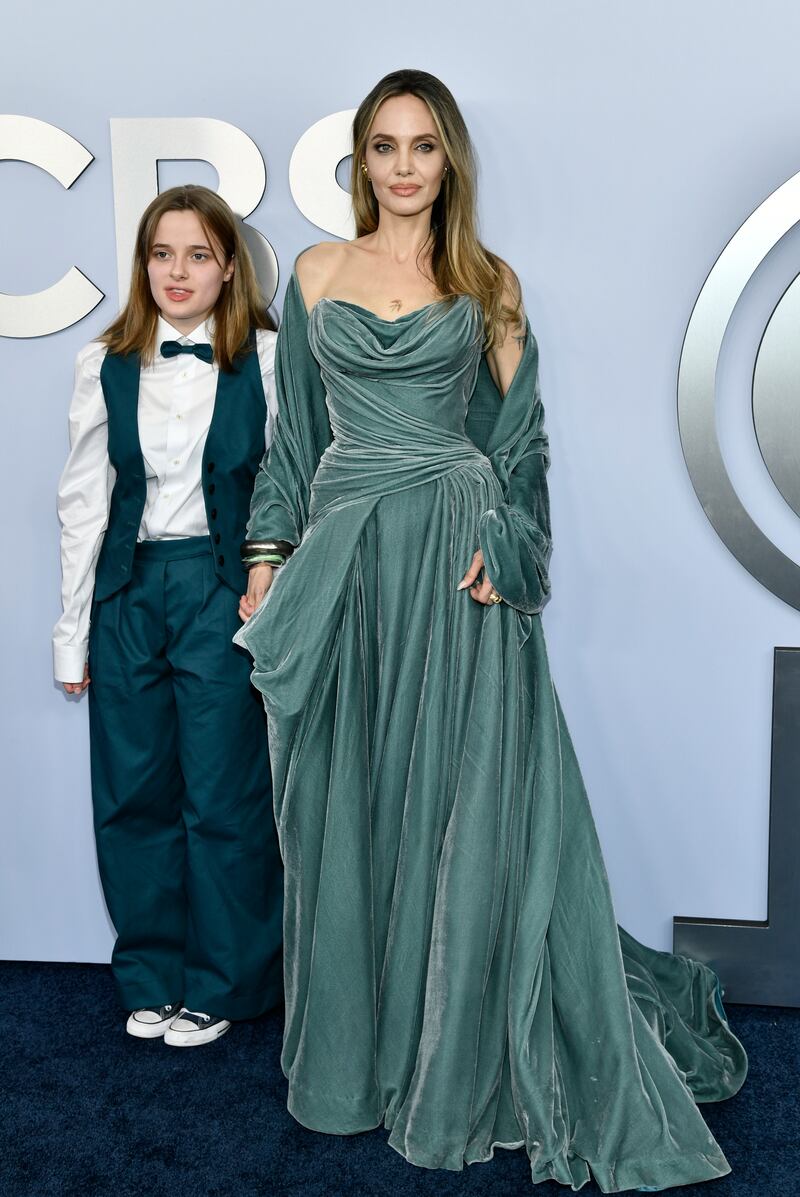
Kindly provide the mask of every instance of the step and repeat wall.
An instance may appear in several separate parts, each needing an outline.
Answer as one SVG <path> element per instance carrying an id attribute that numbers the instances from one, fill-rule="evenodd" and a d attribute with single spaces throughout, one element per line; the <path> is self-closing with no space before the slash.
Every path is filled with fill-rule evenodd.
<path id="1" fill-rule="evenodd" d="M 794 59 L 800 16 L 789 0 L 760 4 L 710 0 L 705 4 L 512 0 L 497 11 L 475 1 L 317 6 L 232 3 L 166 10 L 152 0 L 112 12 L 80 0 L 42 10 L 16 3 L 4 9 L 0 151 L 0 360 L 3 405 L 2 736 L 3 793 L 0 844 L 0 958 L 107 961 L 113 940 L 98 881 L 92 834 L 86 700 L 67 699 L 51 679 L 50 632 L 59 610 L 60 580 L 55 492 L 67 450 L 67 419 L 75 354 L 113 318 L 126 287 L 135 220 L 156 189 L 191 180 L 219 188 L 241 215 L 277 313 L 296 254 L 316 240 L 349 235 L 347 122 L 353 109 L 380 76 L 402 65 L 431 70 L 450 86 L 467 117 L 479 158 L 482 239 L 517 270 L 541 355 L 542 386 L 552 447 L 553 593 L 543 618 L 555 677 L 593 805 L 621 921 L 642 940 L 671 947 L 673 915 L 760 921 L 767 913 L 773 650 L 800 645 L 800 614 L 793 604 L 792 562 L 800 559 L 800 524 L 791 501 L 798 423 L 752 422 L 753 367 L 772 311 L 800 268 L 794 189 L 782 192 L 771 228 L 722 286 L 730 311 L 712 305 L 695 347 L 700 357 L 717 336 L 717 356 L 693 365 L 684 423 L 690 477 L 679 432 L 677 386 L 682 345 L 696 299 L 717 257 L 752 212 L 800 170 L 800 79 Z M 770 547 L 772 570 L 742 558 L 713 502 L 732 502 L 724 487 L 697 499 L 720 454 L 741 506 Z M 716 371 L 720 402 L 694 427 L 702 369 Z"/>

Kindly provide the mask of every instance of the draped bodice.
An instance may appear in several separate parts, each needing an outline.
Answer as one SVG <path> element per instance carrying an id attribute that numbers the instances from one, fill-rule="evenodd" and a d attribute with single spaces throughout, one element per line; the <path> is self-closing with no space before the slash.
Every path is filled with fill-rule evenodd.
<path id="1" fill-rule="evenodd" d="M 333 440 L 322 459 L 313 484 L 312 507 L 317 513 L 332 503 L 353 501 L 421 484 L 463 468 L 490 469 L 488 462 L 465 433 L 465 420 L 480 363 L 483 331 L 479 304 L 464 294 L 451 300 L 435 302 L 390 322 L 356 304 L 336 299 L 321 298 L 311 310 L 308 328 L 309 344 L 321 370 Z"/>
<path id="2" fill-rule="evenodd" d="M 479 306 L 470 296 L 460 296 L 452 300 L 433 303 L 392 321 L 384 320 L 367 309 L 345 301 L 323 298 L 313 306 L 309 324 L 309 344 L 319 363 L 328 398 L 329 415 L 334 436 L 344 442 L 367 435 L 372 443 L 425 431 L 429 434 L 434 429 L 463 436 L 465 415 L 480 360 L 482 325 Z M 402 427 L 394 428 L 391 415 L 395 413 Z"/>

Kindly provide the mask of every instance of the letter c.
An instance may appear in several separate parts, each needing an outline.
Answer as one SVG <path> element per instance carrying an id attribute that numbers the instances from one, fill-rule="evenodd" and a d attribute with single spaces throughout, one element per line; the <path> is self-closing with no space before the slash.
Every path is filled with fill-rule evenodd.
<path id="1" fill-rule="evenodd" d="M 33 338 L 56 332 L 73 325 L 94 309 L 105 295 L 74 265 L 57 283 L 42 291 L 23 295 L 0 293 L 0 336 L 12 338 Z M 68 190 L 93 160 L 93 155 L 73 137 L 49 123 L 31 117 L 16 115 L 0 115 L 0 161 L 16 160 L 38 166 L 60 182 Z"/>

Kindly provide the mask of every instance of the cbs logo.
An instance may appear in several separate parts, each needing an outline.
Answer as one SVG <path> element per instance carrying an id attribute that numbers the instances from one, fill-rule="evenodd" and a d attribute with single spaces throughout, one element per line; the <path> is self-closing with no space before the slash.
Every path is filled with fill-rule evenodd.
<path id="1" fill-rule="evenodd" d="M 740 299 L 769 254 L 800 221 L 800 173 L 773 192 L 747 219 L 720 254 L 698 296 L 688 325 L 681 354 L 678 381 L 679 428 L 684 454 L 692 483 L 713 527 L 734 556 L 759 582 L 791 606 L 800 609 L 800 566 L 770 539 L 750 514 L 732 482 L 720 445 L 718 380 L 723 343 Z M 753 436 L 772 483 L 794 513 L 800 517 L 800 470 L 797 463 L 800 444 L 800 275 L 788 287 L 772 310 L 754 359 L 751 386 Z"/>
<path id="2" fill-rule="evenodd" d="M 243 220 L 254 212 L 266 190 L 266 169 L 262 155 L 253 140 L 235 125 L 211 118 L 123 118 L 110 120 L 118 286 L 120 305 L 128 291 L 136 228 L 142 211 L 158 192 L 158 160 L 205 160 L 216 169 L 219 180 L 218 191 Z M 310 127 L 296 143 L 289 164 L 289 181 L 294 202 L 307 219 L 333 236 L 352 238 L 354 231 L 349 194 L 336 181 L 337 168 L 351 152 L 352 109 L 328 115 Z M 105 294 L 74 265 L 57 281 L 42 291 L 21 295 L 0 294 L 0 335 L 13 338 L 46 336 L 75 324 L 95 308 Z M 0 114 L 0 160 L 17 160 L 40 167 L 68 190 L 93 161 L 93 155 L 70 134 L 46 122 L 26 116 Z M 246 223 L 242 226 L 267 301 L 273 301 L 278 281 L 278 262 L 271 244 L 261 232 Z"/>

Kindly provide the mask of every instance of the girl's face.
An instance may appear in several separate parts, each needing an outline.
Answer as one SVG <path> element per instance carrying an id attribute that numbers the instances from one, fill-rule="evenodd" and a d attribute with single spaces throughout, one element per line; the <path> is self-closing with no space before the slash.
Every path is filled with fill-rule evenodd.
<path id="1" fill-rule="evenodd" d="M 189 334 L 210 315 L 216 304 L 223 286 L 229 282 L 234 272 L 234 260 L 225 265 L 221 247 L 207 235 L 197 214 L 190 210 L 165 212 L 158 222 L 148 262 L 148 273 L 153 299 L 164 317 L 181 334 Z"/>
<path id="2" fill-rule="evenodd" d="M 431 207 L 440 191 L 446 164 L 446 156 L 431 113 L 426 103 L 415 95 L 403 95 L 387 99 L 378 110 L 367 140 L 365 158 L 368 173 L 379 205 L 396 215 L 413 216 Z"/>

